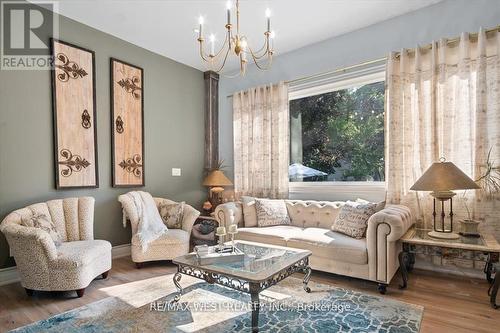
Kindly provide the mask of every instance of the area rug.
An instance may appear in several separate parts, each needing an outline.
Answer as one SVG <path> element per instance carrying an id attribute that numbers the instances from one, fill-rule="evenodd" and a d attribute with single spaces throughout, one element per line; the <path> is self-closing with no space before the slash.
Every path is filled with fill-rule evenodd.
<path id="1" fill-rule="evenodd" d="M 109 296 L 101 300 L 17 329 L 11 332 L 82 332 L 86 333 L 101 332 L 119 333 L 128 332 L 198 332 L 209 333 L 232 332 L 251 332 L 251 305 L 249 295 L 223 287 L 206 283 L 194 278 L 182 276 L 181 283 L 185 289 L 179 303 L 172 302 L 175 292 L 171 274 L 107 288 L 101 290 Z M 375 296 L 322 284 L 309 282 L 312 291 L 309 295 L 302 288 L 302 280 L 291 277 L 261 293 L 261 309 L 259 319 L 260 332 L 373 332 L 394 333 L 419 332 L 424 307 L 401 302 L 380 296 Z"/>

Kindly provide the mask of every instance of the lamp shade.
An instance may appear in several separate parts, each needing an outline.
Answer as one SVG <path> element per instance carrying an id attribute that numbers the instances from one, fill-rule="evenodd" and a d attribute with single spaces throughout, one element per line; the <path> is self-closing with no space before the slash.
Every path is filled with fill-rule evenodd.
<path id="1" fill-rule="evenodd" d="M 231 181 L 227 178 L 221 170 L 215 170 L 210 172 L 204 180 L 202 184 L 204 186 L 229 186 L 233 185 Z"/>
<path id="2" fill-rule="evenodd" d="M 477 184 L 454 164 L 451 162 L 446 162 L 436 162 L 432 164 L 410 189 L 410 190 L 423 191 L 447 191 L 456 190 L 477 189 L 481 188 Z"/>

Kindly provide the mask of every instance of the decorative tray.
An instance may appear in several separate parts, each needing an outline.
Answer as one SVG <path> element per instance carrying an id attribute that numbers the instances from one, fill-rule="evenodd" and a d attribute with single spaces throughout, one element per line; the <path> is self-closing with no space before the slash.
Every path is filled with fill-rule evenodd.
<path id="1" fill-rule="evenodd" d="M 196 253 L 196 256 L 200 265 L 208 265 L 213 264 L 224 263 L 243 262 L 245 257 L 244 253 L 236 247 L 232 251 L 222 252 L 217 251 L 220 246 L 209 246 L 207 253 Z"/>

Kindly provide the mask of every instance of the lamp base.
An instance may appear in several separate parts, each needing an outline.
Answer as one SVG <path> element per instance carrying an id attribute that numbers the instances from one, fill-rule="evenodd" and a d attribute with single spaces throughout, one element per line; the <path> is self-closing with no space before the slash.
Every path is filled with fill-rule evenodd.
<path id="1" fill-rule="evenodd" d="M 456 239 L 460 238 L 460 235 L 456 233 L 452 232 L 443 232 L 435 231 L 431 231 L 427 233 L 431 237 L 441 239 Z"/>

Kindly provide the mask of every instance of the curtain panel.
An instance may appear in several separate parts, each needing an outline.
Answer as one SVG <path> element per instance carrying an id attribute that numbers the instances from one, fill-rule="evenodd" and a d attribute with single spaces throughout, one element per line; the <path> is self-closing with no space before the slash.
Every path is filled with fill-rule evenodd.
<path id="1" fill-rule="evenodd" d="M 278 84 L 262 86 L 239 92 L 233 95 L 234 166 L 234 184 L 236 197 L 243 195 L 274 198 L 288 198 L 289 135 L 288 85 L 283 82 Z"/>
<path id="2" fill-rule="evenodd" d="M 444 39 L 432 43 L 430 48 L 403 49 L 399 54 L 391 53 L 388 59 L 386 75 L 386 117 L 385 121 L 386 157 L 387 201 L 391 203 L 401 203 L 411 207 L 417 219 L 417 226 L 428 228 L 432 228 L 432 199 L 428 193 L 419 193 L 408 190 L 431 164 L 443 157 L 454 163 L 473 179 L 477 179 L 485 171 L 487 156 L 490 149 L 492 159 L 498 166 L 500 162 L 500 57 L 500 35 L 497 31 L 487 34 L 482 29 L 476 38 L 464 32 L 456 42 L 450 42 Z M 484 219 L 483 227 L 487 227 L 500 238 L 499 208 L 500 202 L 498 194 L 486 197 L 483 191 L 467 191 L 465 198 L 476 219 Z M 465 210 L 462 194 L 458 193 L 454 201 L 454 210 L 457 214 L 456 218 L 464 218 Z"/>

